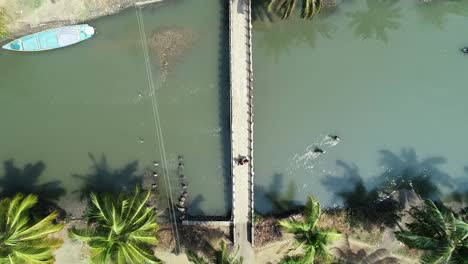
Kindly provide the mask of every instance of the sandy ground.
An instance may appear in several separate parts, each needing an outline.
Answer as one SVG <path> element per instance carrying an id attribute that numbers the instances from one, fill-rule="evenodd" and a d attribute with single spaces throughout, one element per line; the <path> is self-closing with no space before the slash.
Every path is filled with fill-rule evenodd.
<path id="1" fill-rule="evenodd" d="M 74 221 L 71 222 L 66 224 L 64 228 L 59 232 L 55 236 L 62 238 L 64 242 L 62 246 L 54 252 L 56 260 L 55 263 L 80 264 L 87 264 L 87 247 L 80 242 L 71 240 L 68 236 L 68 229 L 75 225 Z"/>
<path id="2" fill-rule="evenodd" d="M 10 35 L 22 34 L 46 27 L 77 23 L 99 17 L 116 13 L 129 6 L 143 0 L 0 0 L 0 9 L 4 9 L 7 15 L 7 29 Z"/>

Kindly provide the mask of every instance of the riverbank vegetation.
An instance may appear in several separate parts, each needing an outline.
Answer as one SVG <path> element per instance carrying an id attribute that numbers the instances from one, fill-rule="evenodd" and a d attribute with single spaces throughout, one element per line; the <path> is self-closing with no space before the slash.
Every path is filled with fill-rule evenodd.
<path id="1" fill-rule="evenodd" d="M 2 8 L 0 8 L 0 39 L 1 39 L 7 36 L 8 32 L 6 27 L 7 25 L 7 18 L 5 10 Z"/>
<path id="2" fill-rule="evenodd" d="M 466 209 L 455 211 L 437 202 L 419 199 L 414 201 L 408 210 L 401 209 L 400 216 L 393 225 L 362 216 L 353 219 L 356 214 L 349 208 L 335 208 L 322 211 L 319 202 L 310 195 L 305 205 L 289 213 L 284 211 L 282 216 L 263 216 L 256 213 L 255 222 L 255 243 L 261 256 L 263 250 L 278 241 L 281 245 L 277 260 L 282 263 L 414 263 L 415 259 L 432 263 L 443 263 L 447 262 L 462 263 L 468 254 L 468 225 L 465 220 L 468 215 Z M 163 263 L 155 255 L 155 247 L 158 243 L 161 233 L 154 208 L 149 201 L 150 191 L 141 192 L 138 188 L 132 193 L 126 192 L 91 194 L 87 212 L 84 221 L 80 221 L 69 230 L 70 237 L 87 243 L 90 249 L 89 257 L 92 263 Z M 53 263 L 53 251 L 62 245 L 62 239 L 53 235 L 63 228 L 63 221 L 59 220 L 57 210 L 45 215 L 43 210 L 34 210 L 37 204 L 45 200 L 33 195 L 16 194 L 11 198 L 5 198 L 0 201 L 0 232 L 10 235 L 1 237 L 0 242 L 5 250 L 0 251 L 0 259 L 17 258 L 20 262 L 27 257 L 30 264 L 32 259 L 42 259 L 47 263 Z M 229 231 L 200 226 L 181 226 L 179 230 L 181 249 L 185 251 L 189 260 L 195 263 L 243 263 L 237 251 L 225 242 L 230 240 Z M 163 229 L 167 229 L 170 241 L 176 239 L 171 233 L 170 223 L 163 223 Z M 357 192 L 366 193 L 362 188 L 357 188 Z M 264 237 L 269 234 L 274 234 L 269 240 Z M 407 246 L 394 245 L 399 241 Z M 379 210 L 370 206 L 368 210 Z"/>
<path id="3" fill-rule="evenodd" d="M 238 256 L 237 252 L 232 253 L 230 254 L 227 247 L 225 242 L 221 241 L 219 249 L 215 251 L 214 256 L 208 259 L 212 260 L 208 262 L 204 256 L 197 255 L 194 251 L 190 250 L 187 251 L 187 254 L 188 260 L 195 264 L 206 264 L 210 263 L 221 264 L 243 264 L 243 258 Z"/>
<path id="4" fill-rule="evenodd" d="M 305 260 L 309 249 L 305 248 L 301 250 L 304 254 L 289 255 L 290 251 L 286 251 L 281 263 L 370 263 L 414 263 L 419 260 L 423 263 L 466 263 L 462 256 L 468 256 L 468 224 L 465 220 L 468 215 L 465 209 L 455 211 L 438 202 L 434 202 L 428 199 L 415 201 L 408 210 L 404 210 L 400 213 L 401 218 L 391 227 L 385 225 L 382 221 L 374 222 L 369 219 L 360 218 L 350 222 L 349 210 L 337 208 L 324 211 L 318 221 L 316 226 L 318 230 L 327 230 L 334 229 L 343 234 L 344 239 L 340 239 L 326 247 L 331 254 L 323 254 L 319 260 L 314 262 Z M 310 218 L 310 203 L 309 199 L 301 214 L 296 211 L 280 216 L 258 216 L 254 228 L 260 228 L 264 233 L 255 238 L 257 247 L 266 248 L 278 241 L 292 241 L 293 249 L 304 240 L 303 244 L 323 245 L 323 243 L 317 244 L 306 242 L 319 237 L 312 235 L 307 236 L 298 234 L 303 234 L 305 229 L 300 226 Z M 294 237 L 285 236 L 291 229 Z M 290 226 L 299 226 L 292 230 Z M 265 226 L 270 226 L 270 229 L 265 229 Z M 270 235 L 270 240 L 264 239 Z M 407 246 L 402 247 L 400 242 Z"/>

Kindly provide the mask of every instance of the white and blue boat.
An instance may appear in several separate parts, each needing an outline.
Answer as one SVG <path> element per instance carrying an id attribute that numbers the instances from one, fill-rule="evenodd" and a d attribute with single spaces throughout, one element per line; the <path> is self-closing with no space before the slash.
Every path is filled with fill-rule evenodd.
<path id="1" fill-rule="evenodd" d="M 26 36 L 15 40 L 1 47 L 4 49 L 16 51 L 42 51 L 55 49 L 65 47 L 91 38 L 95 33 L 94 28 L 86 24 L 82 24 L 78 25 L 68 26 L 51 29 Z"/>

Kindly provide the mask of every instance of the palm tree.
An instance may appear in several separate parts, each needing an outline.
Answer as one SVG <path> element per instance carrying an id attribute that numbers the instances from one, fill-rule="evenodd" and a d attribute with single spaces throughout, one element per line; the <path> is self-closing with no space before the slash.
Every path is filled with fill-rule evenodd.
<path id="1" fill-rule="evenodd" d="M 449 263 L 468 263 L 466 256 L 468 256 L 468 224 L 462 220 L 458 218 L 448 209 L 442 204 L 437 205 L 430 200 L 424 200 L 424 204 L 420 207 L 413 207 L 409 212 L 413 219 L 412 223 L 407 224 L 408 230 L 399 231 L 395 233 L 397 239 L 406 245 L 411 248 L 423 250 L 424 254 L 421 258 L 421 263 L 432 263 L 436 264 Z"/>
<path id="2" fill-rule="evenodd" d="M 156 237 L 156 233 L 159 227 L 156 222 L 156 214 L 153 209 L 146 207 L 151 192 L 141 193 L 137 187 L 135 193 L 132 195 L 121 193 L 117 195 L 107 194 L 103 194 L 99 196 L 93 193 L 90 195 L 91 201 L 90 207 L 88 213 L 88 227 L 84 229 L 78 229 L 74 227 L 70 230 L 70 236 L 87 243 L 91 249 L 91 263 L 97 263 L 101 264 L 114 263 L 121 264 L 128 263 L 135 264 L 143 263 L 152 264 L 161 262 L 154 256 L 154 252 L 151 247 L 156 245 L 158 241 Z"/>
<path id="3" fill-rule="evenodd" d="M 292 13 L 294 13 L 297 7 L 298 0 L 270 0 L 268 7 L 268 12 L 275 12 L 280 14 L 282 19 L 286 19 L 290 17 Z M 310 19 L 320 11 L 323 5 L 323 0 L 302 0 L 301 2 L 302 6 L 302 10 L 301 17 L 305 19 Z"/>
<path id="4" fill-rule="evenodd" d="M 399 264 L 399 259 L 389 256 L 389 252 L 385 249 L 380 248 L 376 250 L 369 254 L 365 249 L 361 249 L 356 252 L 352 250 L 349 242 L 349 238 L 346 236 L 344 248 L 333 248 L 337 254 L 339 259 L 340 259 L 339 263 L 344 264 Z"/>
<path id="5" fill-rule="evenodd" d="M 215 252 L 215 262 L 213 263 L 220 264 L 242 264 L 243 262 L 243 258 L 237 256 L 237 251 L 233 254 L 229 254 L 226 245 L 224 241 L 222 241 L 221 244 L 220 249 Z M 194 251 L 188 249 L 187 254 L 188 260 L 194 263 L 195 264 L 207 264 L 206 259 L 201 256 L 197 255 Z"/>
<path id="6" fill-rule="evenodd" d="M 5 198 L 0 201 L 0 263 L 9 263 L 13 264 L 20 263 L 49 264 L 55 261 L 52 250 L 59 248 L 63 244 L 63 239 L 51 238 L 48 235 L 59 231 L 63 228 L 63 224 L 53 224 L 59 214 L 55 211 L 39 221 L 32 221 L 30 215 L 30 209 L 37 204 L 38 200 L 37 196 L 31 195 L 16 194 L 13 198 Z"/>
<path id="7" fill-rule="evenodd" d="M 194 251 L 190 250 L 189 249 L 186 253 L 189 261 L 195 264 L 207 264 L 206 259 L 201 256 L 197 255 Z"/>
<path id="8" fill-rule="evenodd" d="M 243 262 L 243 257 L 237 257 L 237 251 L 233 254 L 229 254 L 225 243 L 224 241 L 221 241 L 221 245 L 220 249 L 216 252 L 216 264 L 242 264 Z"/>
<path id="9" fill-rule="evenodd" d="M 332 230 L 322 230 L 316 227 L 316 225 L 321 215 L 321 210 L 319 202 L 312 196 L 309 196 L 304 211 L 304 220 L 300 221 L 294 220 L 283 220 L 278 222 L 286 231 L 286 232 L 294 234 L 295 238 L 294 246 L 290 250 L 294 250 L 301 246 L 302 246 L 305 252 L 305 263 L 313 263 L 316 256 L 322 257 L 326 258 L 330 256 L 328 252 L 327 246 L 333 241 L 341 238 L 341 235 Z"/>

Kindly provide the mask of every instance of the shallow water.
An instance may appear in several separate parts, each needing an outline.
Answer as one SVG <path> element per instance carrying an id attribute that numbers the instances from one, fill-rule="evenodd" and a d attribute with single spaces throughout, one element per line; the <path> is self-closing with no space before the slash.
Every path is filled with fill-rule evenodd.
<path id="1" fill-rule="evenodd" d="M 460 49 L 468 44 L 468 3 L 461 1 L 435 1 L 430 5 L 422 5 L 414 1 L 393 1 L 361 0 L 352 2 L 344 1 L 336 11 L 321 15 L 312 21 L 294 20 L 272 24 L 266 20 L 256 20 L 253 33 L 255 84 L 255 130 L 256 208 L 261 211 L 280 210 L 295 203 L 301 203 L 309 192 L 327 206 L 340 205 L 343 201 L 339 194 L 344 191 L 351 191 L 361 178 L 369 190 L 376 186 L 395 183 L 406 169 L 410 175 L 424 175 L 423 188 L 431 189 L 432 184 L 441 192 L 427 191 L 427 195 L 445 198 L 454 191 L 467 191 L 468 164 L 466 136 L 468 132 L 467 113 L 468 57 L 461 54 Z M 328 134 L 337 135 L 342 139 L 334 146 L 328 138 Z M 318 154 L 313 152 L 315 146 L 322 148 L 326 153 Z"/>
<path id="2" fill-rule="evenodd" d="M 0 119 L 2 123 L 0 135 L 0 160 L 14 160 L 5 164 L 5 170 L 0 169 L 0 173 L 6 181 L 0 182 L 0 186 L 9 191 L 29 189 L 41 190 L 52 199 L 59 197 L 60 204 L 72 213 L 77 213 L 78 190 L 88 182 L 95 185 L 92 189 L 115 190 L 125 186 L 130 189 L 136 177 L 143 175 L 145 171 L 156 169 L 162 175 L 163 160 L 161 154 L 164 150 L 168 160 L 169 176 L 175 197 L 179 191 L 176 169 L 177 155 L 183 155 L 189 186 L 189 202 L 192 214 L 224 215 L 230 211 L 230 192 L 225 192 L 225 188 L 229 188 L 229 133 L 229 98 L 228 73 L 225 67 L 226 49 L 222 48 L 227 40 L 222 6 L 219 1 L 209 0 L 201 4 L 197 1 L 177 1 L 143 9 L 143 14 L 147 38 L 159 29 L 174 28 L 187 30 L 194 35 L 193 46 L 176 62 L 165 83 L 161 82 L 159 63 L 155 52 L 150 50 L 149 58 L 156 89 L 155 93 L 149 89 L 139 33 L 135 9 L 130 9 L 119 15 L 88 22 L 97 28 L 98 35 L 93 39 L 68 48 L 49 52 L 28 54 L 0 51 Z M 159 123 L 154 113 L 152 98 L 156 100 L 160 118 Z M 167 189 L 161 178 L 159 184 L 163 196 Z M 157 139 L 157 129 L 162 128 L 162 140 Z M 154 168 L 153 161 L 157 161 L 161 164 L 158 168 Z M 24 167 L 29 163 L 37 165 Z"/>

